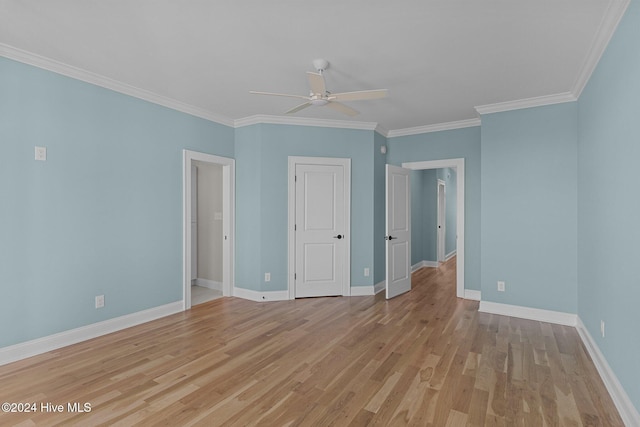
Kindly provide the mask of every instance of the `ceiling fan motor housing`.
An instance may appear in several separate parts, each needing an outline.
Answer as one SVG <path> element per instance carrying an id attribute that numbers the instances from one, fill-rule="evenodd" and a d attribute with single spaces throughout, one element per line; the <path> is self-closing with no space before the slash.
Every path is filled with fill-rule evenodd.
<path id="1" fill-rule="evenodd" d="M 329 65 L 329 62 L 325 59 L 316 59 L 314 60 L 313 61 L 313 65 L 317 71 L 321 72 L 327 69 Z"/>

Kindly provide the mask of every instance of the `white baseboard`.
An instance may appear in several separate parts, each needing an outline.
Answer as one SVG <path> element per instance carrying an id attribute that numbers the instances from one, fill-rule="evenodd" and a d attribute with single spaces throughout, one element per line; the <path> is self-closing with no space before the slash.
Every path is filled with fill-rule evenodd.
<path id="1" fill-rule="evenodd" d="M 640 414 L 633 404 L 597 345 L 580 318 L 578 316 L 576 328 L 602 379 L 622 419 L 626 426 L 640 426 Z"/>
<path id="2" fill-rule="evenodd" d="M 481 292 L 482 291 L 465 289 L 464 292 L 464 299 L 470 300 L 481 301 Z"/>
<path id="3" fill-rule="evenodd" d="M 351 287 L 351 296 L 370 296 L 375 295 L 383 291 L 385 291 L 386 287 L 386 281 L 384 280 L 374 285 L 364 286 Z"/>
<path id="4" fill-rule="evenodd" d="M 411 270 L 412 273 L 423 267 L 437 268 L 440 264 L 436 261 L 428 261 L 424 260 L 412 265 Z"/>
<path id="5" fill-rule="evenodd" d="M 276 301 L 289 300 L 289 290 L 275 291 L 259 291 L 237 287 L 233 287 L 233 296 L 257 302 L 268 301 Z M 385 289 L 385 280 L 373 286 L 355 286 L 350 288 L 351 292 L 351 296 L 362 296 L 373 295 Z"/>
<path id="6" fill-rule="evenodd" d="M 366 286 L 352 286 L 351 289 L 351 296 L 370 296 L 375 294 L 374 291 L 374 286 L 372 285 L 368 285 Z"/>
<path id="7" fill-rule="evenodd" d="M 0 366 L 9 363 L 44 353 L 114 332 L 176 313 L 183 311 L 183 300 L 137 312 L 81 327 L 6 347 L 0 349 Z"/>
<path id="8" fill-rule="evenodd" d="M 577 315 L 569 313 L 540 309 L 485 301 L 480 301 L 479 312 L 503 315 L 538 321 L 576 327 L 577 323 Z"/>
<path id="9" fill-rule="evenodd" d="M 236 297 L 258 302 L 265 301 L 276 301 L 289 300 L 289 290 L 273 291 L 259 291 L 237 287 L 233 286 L 233 296 Z"/>
<path id="10" fill-rule="evenodd" d="M 211 280 L 201 278 L 197 278 L 196 280 L 195 278 L 195 285 L 222 292 L 223 286 L 222 282 L 219 282 Z"/>
<path id="11" fill-rule="evenodd" d="M 452 257 L 456 256 L 457 252 L 457 250 L 453 250 L 453 251 L 446 255 L 445 257 L 445 261 L 447 261 L 451 259 Z"/>
<path id="12" fill-rule="evenodd" d="M 377 294 L 386 290 L 386 280 L 384 280 L 374 285 L 374 293 Z"/>
<path id="13" fill-rule="evenodd" d="M 484 301 L 480 301 L 479 312 L 512 316 L 532 320 L 541 321 L 575 327 L 610 395 L 623 421 L 626 426 L 640 426 L 640 414 L 633 404 L 600 350 L 580 318 L 574 314 L 503 304 Z"/>

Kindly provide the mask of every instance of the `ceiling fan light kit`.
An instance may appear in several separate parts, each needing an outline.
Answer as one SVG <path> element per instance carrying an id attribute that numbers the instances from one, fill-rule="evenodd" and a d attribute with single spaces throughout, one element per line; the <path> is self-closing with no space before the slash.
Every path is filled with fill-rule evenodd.
<path id="1" fill-rule="evenodd" d="M 326 90 L 323 72 L 329 67 L 329 62 L 324 59 L 314 59 L 313 65 L 317 72 L 307 72 L 307 76 L 309 84 L 310 90 L 309 96 L 294 95 L 268 92 L 250 91 L 253 94 L 290 97 L 302 99 L 307 101 L 285 112 L 285 114 L 292 114 L 311 106 L 327 106 L 345 115 L 352 116 L 359 114 L 358 111 L 340 102 L 341 101 L 351 101 L 376 99 L 386 97 L 387 93 L 386 89 L 371 90 L 337 93 L 334 94 Z"/>

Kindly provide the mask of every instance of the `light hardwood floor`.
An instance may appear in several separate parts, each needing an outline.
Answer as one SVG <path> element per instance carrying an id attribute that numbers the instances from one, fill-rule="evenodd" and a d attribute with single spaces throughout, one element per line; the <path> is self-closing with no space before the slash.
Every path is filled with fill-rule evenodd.
<path id="1" fill-rule="evenodd" d="M 425 268 L 413 274 L 413 291 L 389 301 L 376 297 L 315 298 L 277 302 L 258 303 L 234 298 L 217 299 L 182 313 L 22 361 L 0 367 L 0 402 L 34 402 L 66 405 L 64 413 L 0 413 L 0 425 L 204 425 L 398 426 L 402 425 L 451 426 L 622 426 L 622 422 L 574 328 L 501 316 L 478 313 L 478 302 L 455 299 L 455 258 L 437 269 Z M 67 402 L 90 403 L 91 412 L 68 413 Z"/>

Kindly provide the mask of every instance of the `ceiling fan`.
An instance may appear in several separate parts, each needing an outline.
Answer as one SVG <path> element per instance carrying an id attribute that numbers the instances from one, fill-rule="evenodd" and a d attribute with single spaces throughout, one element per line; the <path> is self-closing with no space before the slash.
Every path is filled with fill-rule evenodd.
<path id="1" fill-rule="evenodd" d="M 266 92 L 250 91 L 253 94 L 279 96 L 297 98 L 306 100 L 305 102 L 285 112 L 285 114 L 292 114 L 311 106 L 327 106 L 341 113 L 351 116 L 359 115 L 358 111 L 346 105 L 341 103 L 341 101 L 346 101 L 367 100 L 387 97 L 387 90 L 385 89 L 337 93 L 332 93 L 326 90 L 323 73 L 327 68 L 329 64 L 327 60 L 323 59 L 315 59 L 313 64 L 317 72 L 307 72 L 310 89 L 309 96 L 296 95 Z"/>

